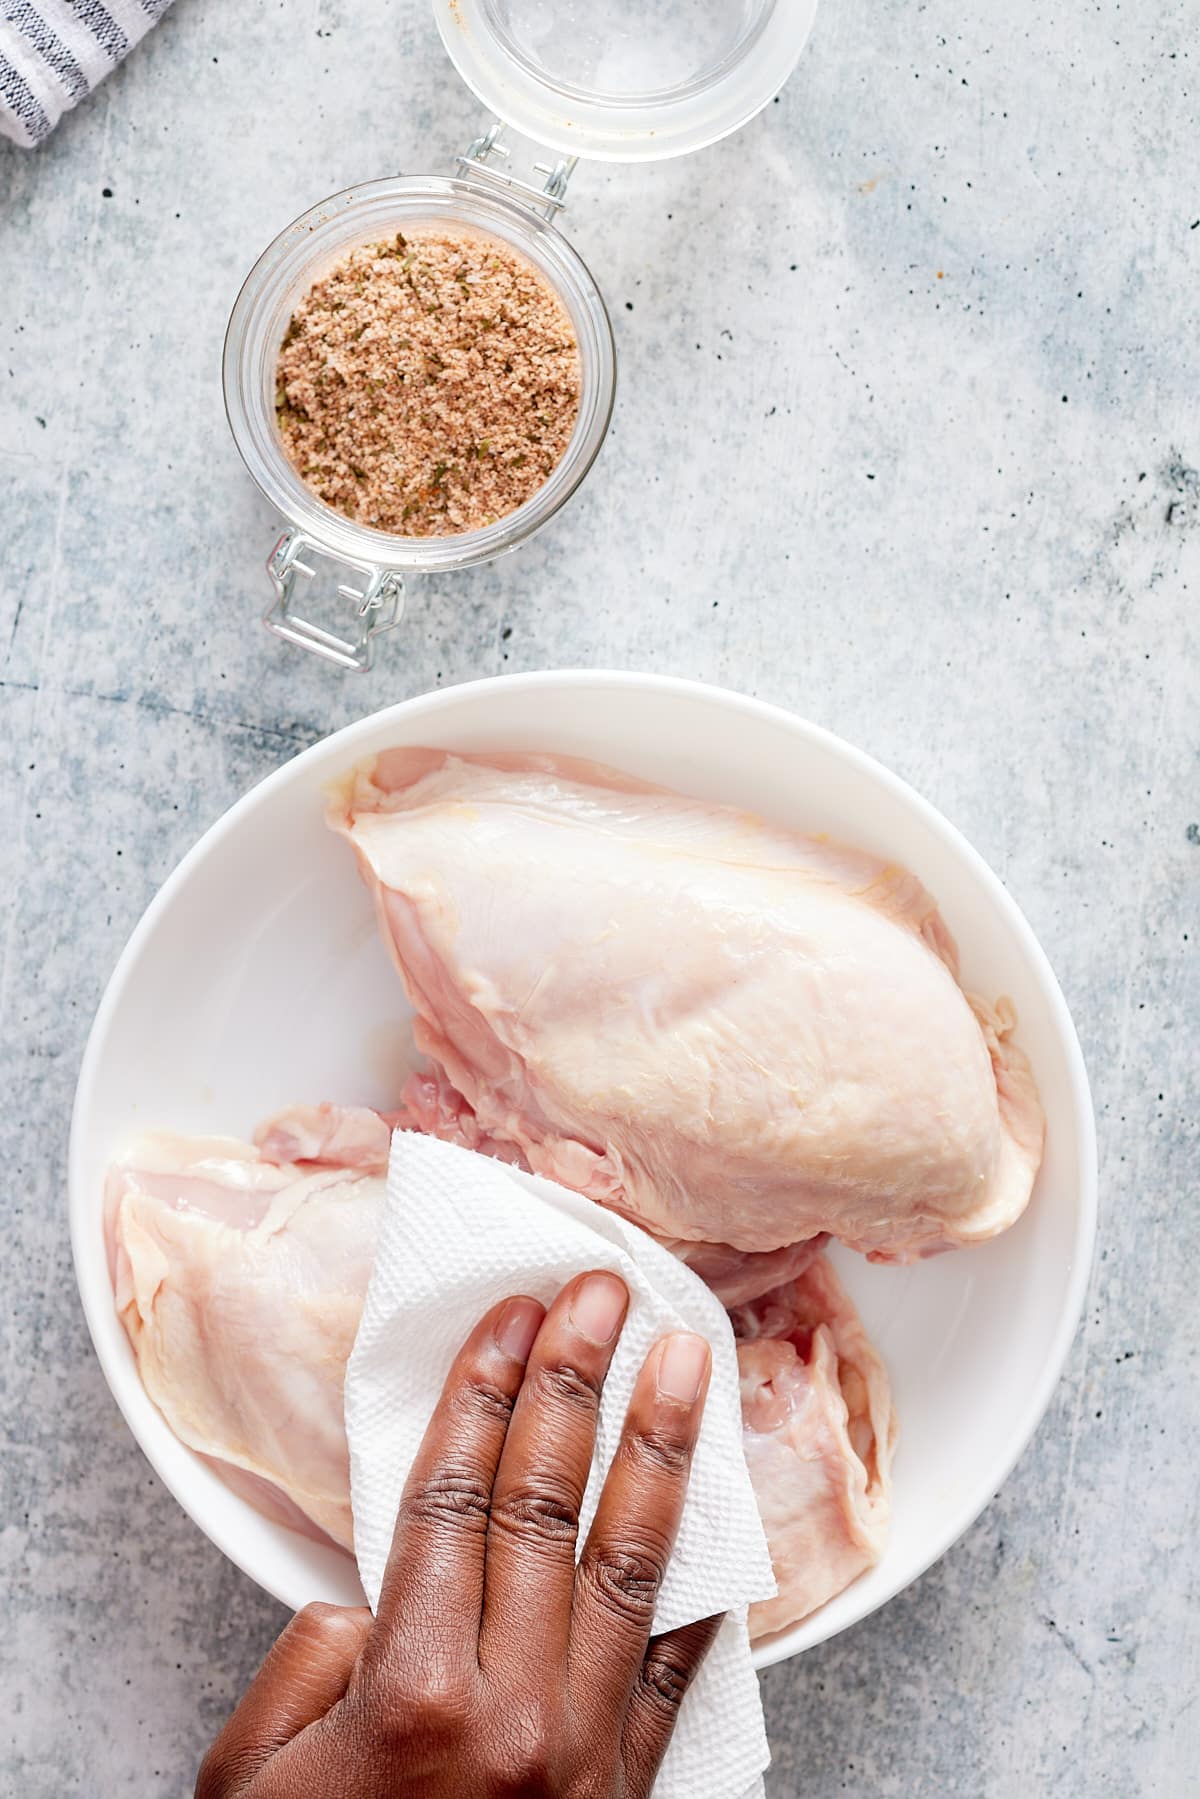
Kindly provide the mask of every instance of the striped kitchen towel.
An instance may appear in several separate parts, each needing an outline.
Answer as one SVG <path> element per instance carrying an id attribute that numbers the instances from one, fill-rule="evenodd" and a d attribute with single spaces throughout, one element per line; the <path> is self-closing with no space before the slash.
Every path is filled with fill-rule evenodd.
<path id="1" fill-rule="evenodd" d="M 40 143 L 55 126 L 62 114 L 88 95 L 167 9 L 172 0 L 0 0 L 0 133 L 27 147 Z"/>

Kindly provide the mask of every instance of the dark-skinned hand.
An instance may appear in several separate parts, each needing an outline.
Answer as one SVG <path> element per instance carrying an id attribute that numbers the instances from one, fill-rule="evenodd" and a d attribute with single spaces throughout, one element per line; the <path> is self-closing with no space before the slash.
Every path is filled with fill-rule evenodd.
<path id="1" fill-rule="evenodd" d="M 653 1609 L 679 1524 L 712 1361 L 704 1339 L 682 1333 L 661 1340 L 638 1377 L 619 1446 L 577 1567 L 579 1514 L 593 1453 L 599 1397 L 625 1316 L 628 1293 L 617 1276 L 595 1271 L 572 1280 L 547 1311 L 532 1298 L 509 1298 L 487 1314 L 467 1339 L 452 1368 L 402 1496 L 377 1614 L 314 1604 L 293 1618 L 202 1765 L 195 1799 L 643 1799 L 649 1794 L 689 1683 L 720 1626 L 715 1617 L 652 1639 Z"/>

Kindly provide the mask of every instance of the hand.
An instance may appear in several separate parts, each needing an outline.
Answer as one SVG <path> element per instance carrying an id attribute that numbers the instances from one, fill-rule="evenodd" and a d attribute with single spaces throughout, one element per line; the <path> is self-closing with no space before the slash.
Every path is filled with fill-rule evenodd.
<path id="1" fill-rule="evenodd" d="M 377 1613 L 311 1605 L 290 1623 L 200 1769 L 195 1799 L 643 1799 L 649 1794 L 685 1692 L 721 1622 L 714 1617 L 651 1640 L 651 1618 L 680 1519 L 712 1361 L 707 1342 L 685 1333 L 662 1339 L 641 1371 L 592 1527 L 576 1568 L 578 1518 L 593 1451 L 599 1396 L 627 1309 L 628 1293 L 616 1275 L 594 1272 L 571 1281 L 547 1312 L 532 1298 L 510 1298 L 488 1313 L 456 1358 L 403 1494 Z"/>

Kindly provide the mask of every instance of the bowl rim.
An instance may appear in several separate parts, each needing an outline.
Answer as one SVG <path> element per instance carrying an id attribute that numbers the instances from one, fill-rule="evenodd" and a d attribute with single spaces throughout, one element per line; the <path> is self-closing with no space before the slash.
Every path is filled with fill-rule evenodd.
<path id="1" fill-rule="evenodd" d="M 104 989 L 82 1057 L 72 1112 L 68 1158 L 68 1216 L 75 1278 L 93 1346 L 107 1384 L 142 1454 L 193 1522 L 246 1575 L 285 1606 L 291 1603 L 247 1563 L 232 1532 L 200 1521 L 187 1494 L 142 1437 L 131 1415 L 132 1393 L 143 1393 L 135 1368 L 111 1354 L 96 1308 L 91 1304 L 83 1271 L 94 1261 L 96 1194 L 87 1187 L 86 1121 L 109 1027 L 148 937 L 190 875 L 242 818 L 334 746 L 375 734 L 385 719 L 421 717 L 498 687 L 531 692 L 555 686 L 631 689 L 701 700 L 781 726 L 847 762 L 920 817 L 989 890 L 1014 933 L 1048 1003 L 1067 1063 L 1074 1133 L 1079 1152 L 1078 1204 L 1071 1265 L 1062 1307 L 1039 1378 L 989 1470 L 986 1499 L 968 1496 L 951 1514 L 923 1558 L 852 1619 L 823 1630 L 811 1619 L 763 1641 L 753 1651 L 759 1671 L 814 1647 L 871 1616 L 917 1580 L 958 1541 L 987 1508 L 1030 1443 L 1060 1379 L 1076 1333 L 1093 1266 L 1098 1222 L 1098 1178 L 1095 1122 L 1087 1072 L 1074 1024 L 1055 974 L 1030 924 L 1000 879 L 955 825 L 898 774 L 837 734 L 771 702 L 692 679 L 640 671 L 570 668 L 489 676 L 419 694 L 375 710 L 325 736 L 260 779 L 219 815 L 172 869 L 135 924 Z M 804 1645 L 792 1641 L 803 1630 Z"/>

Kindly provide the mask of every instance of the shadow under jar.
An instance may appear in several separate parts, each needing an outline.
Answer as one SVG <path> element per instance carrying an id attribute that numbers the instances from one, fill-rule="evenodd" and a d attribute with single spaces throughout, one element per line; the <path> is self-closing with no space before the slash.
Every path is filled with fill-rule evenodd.
<path id="1" fill-rule="evenodd" d="M 633 162 L 686 153 L 736 129 L 765 104 L 790 72 L 807 38 L 817 0 L 679 0 L 651 20 L 629 0 L 597 8 L 591 0 L 433 0 L 442 39 L 464 79 L 496 116 L 456 162 L 456 176 L 390 177 L 358 185 L 319 203 L 284 230 L 257 260 L 236 300 L 225 341 L 223 376 L 226 408 L 235 443 L 252 478 L 287 524 L 267 560 L 275 598 L 265 622 L 284 639 L 346 669 L 369 669 L 375 637 L 401 620 L 405 576 L 466 567 L 510 552 L 552 518 L 579 487 L 605 440 L 615 396 L 616 361 L 610 320 L 597 282 L 555 223 L 578 158 Z M 300 302 L 357 249 L 396 239 L 396 235 L 495 239 L 534 267 L 569 316 L 578 351 L 579 407 L 566 448 L 545 479 L 521 505 L 479 528 L 440 535 L 404 536 L 373 528 L 326 503 L 290 461 L 277 421 L 277 374 L 285 334 Z M 514 172 L 502 136 L 510 126 L 551 152 L 528 180 Z M 312 615 L 322 576 L 335 584 L 337 612 L 327 625 Z"/>

